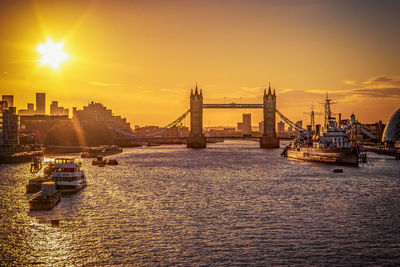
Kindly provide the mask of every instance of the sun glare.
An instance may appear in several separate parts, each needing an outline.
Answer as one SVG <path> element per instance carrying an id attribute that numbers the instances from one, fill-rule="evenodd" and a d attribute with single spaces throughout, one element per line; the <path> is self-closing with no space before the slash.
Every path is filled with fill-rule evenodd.
<path id="1" fill-rule="evenodd" d="M 57 70 L 63 62 L 69 59 L 69 55 L 65 52 L 63 51 L 64 47 L 64 43 L 62 42 L 55 43 L 50 39 L 48 39 L 45 43 L 39 44 L 37 48 L 38 53 L 42 56 L 40 60 L 39 61 L 41 65 L 46 66 L 46 65 L 52 67 L 52 68 Z"/>

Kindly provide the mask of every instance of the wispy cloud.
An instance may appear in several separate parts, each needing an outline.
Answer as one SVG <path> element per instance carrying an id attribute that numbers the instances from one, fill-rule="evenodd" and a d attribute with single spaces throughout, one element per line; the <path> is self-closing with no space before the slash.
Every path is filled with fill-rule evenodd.
<path id="1" fill-rule="evenodd" d="M 124 85 L 125 84 L 117 83 L 107 83 L 95 81 L 90 82 L 91 85 L 103 87 L 123 87 Z"/>
<path id="2" fill-rule="evenodd" d="M 353 86 L 347 93 L 350 94 L 357 95 L 363 97 L 369 97 L 388 98 L 392 97 L 399 98 L 400 96 L 400 75 L 380 75 L 378 76 L 372 77 L 365 81 L 358 82 L 356 81 L 352 81 L 349 84 L 348 81 L 344 81 L 345 84 Z"/>

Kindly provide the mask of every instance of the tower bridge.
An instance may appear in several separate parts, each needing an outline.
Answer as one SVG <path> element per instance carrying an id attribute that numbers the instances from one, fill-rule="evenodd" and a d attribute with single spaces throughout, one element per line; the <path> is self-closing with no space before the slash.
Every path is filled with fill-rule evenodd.
<path id="1" fill-rule="evenodd" d="M 226 104 L 203 104 L 203 94 L 201 89 L 198 89 L 196 84 L 195 91 L 191 90 L 190 99 L 190 134 L 187 141 L 187 148 L 206 148 L 206 138 L 203 133 L 203 109 L 206 108 L 212 109 L 225 108 L 263 108 L 264 124 L 263 135 L 260 139 L 260 148 L 279 148 L 279 138 L 277 137 L 275 128 L 276 122 L 276 94 L 275 90 L 271 91 L 271 87 L 269 85 L 268 93 L 264 88 L 263 104 L 238 104 L 234 103 Z"/>
<path id="2" fill-rule="evenodd" d="M 279 139 L 276 134 L 276 113 L 289 125 L 299 132 L 304 131 L 304 129 L 294 123 L 276 108 L 276 95 L 275 88 L 272 92 L 270 84 L 268 90 L 264 89 L 263 102 L 262 104 L 241 104 L 233 103 L 225 104 L 211 103 L 209 104 L 203 103 L 203 93 L 201 89 L 198 89 L 196 84 L 195 90 L 191 89 L 190 100 L 190 109 L 189 109 L 179 117 L 158 131 L 155 132 L 146 136 L 138 136 L 131 132 L 119 132 L 120 136 L 125 140 L 138 141 L 144 141 L 149 142 L 161 140 L 177 139 L 187 139 L 187 148 L 205 148 L 207 139 L 238 139 L 257 140 L 253 137 L 222 136 L 216 137 L 206 137 L 203 133 L 203 109 L 259 109 L 263 109 L 264 126 L 262 138 L 258 138 L 261 148 L 279 148 Z M 161 137 L 161 134 L 167 129 L 179 125 L 190 113 L 190 132 L 189 137 Z"/>

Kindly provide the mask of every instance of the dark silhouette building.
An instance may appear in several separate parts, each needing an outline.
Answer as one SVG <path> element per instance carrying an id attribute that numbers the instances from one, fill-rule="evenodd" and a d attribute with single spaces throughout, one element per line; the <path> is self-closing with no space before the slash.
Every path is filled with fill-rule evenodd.
<path id="1" fill-rule="evenodd" d="M 19 144 L 19 117 L 16 113 L 16 107 L 9 107 L 7 101 L 1 101 L 0 104 L 0 151 L 10 151 L 14 150 Z"/>
<path id="2" fill-rule="evenodd" d="M 36 93 L 36 115 L 45 115 L 46 111 L 46 94 L 44 93 Z"/>
<path id="3" fill-rule="evenodd" d="M 14 106 L 14 96 L 12 95 L 2 95 L 2 101 L 6 101 L 9 108 L 10 107 Z"/>

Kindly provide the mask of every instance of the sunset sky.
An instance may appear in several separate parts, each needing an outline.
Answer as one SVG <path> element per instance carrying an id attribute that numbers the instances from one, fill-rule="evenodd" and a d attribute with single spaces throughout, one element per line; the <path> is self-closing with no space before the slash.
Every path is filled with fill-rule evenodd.
<path id="1" fill-rule="evenodd" d="M 302 119 L 309 123 L 308 112 L 313 101 L 317 111 L 322 111 L 322 102 L 327 92 L 337 102 L 332 108 L 335 113 L 341 112 L 343 117 L 349 117 L 353 111 L 361 122 L 387 121 L 391 114 L 400 107 L 400 1 L 377 0 L 293 1 L 222 0 L 210 1 L 37 1 L 10 1 L 2 0 L 0 6 L 0 94 L 13 94 L 17 108 L 25 108 L 27 102 L 35 103 L 35 92 L 46 92 L 48 113 L 51 100 L 58 100 L 63 107 L 82 107 L 91 101 L 101 102 L 117 114 L 127 118 L 132 125 L 165 125 L 177 118 L 189 108 L 189 93 L 197 81 L 203 91 L 206 103 L 242 102 L 261 103 L 263 90 L 270 82 L 277 91 L 277 108 L 294 121 Z M 64 49 L 71 57 L 57 70 L 39 64 L 40 55 L 35 48 L 45 40 L 64 41 Z M 204 126 L 235 125 L 245 110 L 205 110 Z M 254 126 L 262 119 L 261 110 L 252 110 Z"/>

